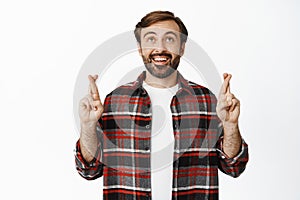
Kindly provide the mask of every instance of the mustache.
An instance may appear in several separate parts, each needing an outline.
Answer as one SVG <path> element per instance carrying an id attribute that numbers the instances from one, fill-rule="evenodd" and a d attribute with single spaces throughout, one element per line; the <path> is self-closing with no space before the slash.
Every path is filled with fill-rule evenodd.
<path id="1" fill-rule="evenodd" d="M 164 56 L 170 58 L 168 59 L 172 59 L 172 55 L 168 53 L 154 53 L 150 55 L 149 58 L 152 59 L 154 58 L 152 57 L 159 56 Z"/>

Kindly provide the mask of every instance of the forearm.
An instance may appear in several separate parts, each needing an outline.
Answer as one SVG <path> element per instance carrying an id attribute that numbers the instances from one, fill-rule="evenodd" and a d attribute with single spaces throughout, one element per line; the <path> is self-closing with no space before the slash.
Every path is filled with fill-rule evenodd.
<path id="1" fill-rule="evenodd" d="M 97 151 L 98 146 L 98 142 L 96 132 L 97 123 L 93 123 L 91 124 L 81 124 L 80 142 L 81 150 L 82 155 L 84 159 L 88 162 L 92 161 Z"/>
<path id="2" fill-rule="evenodd" d="M 240 150 L 242 140 L 241 137 L 238 125 L 237 123 L 231 124 L 229 124 L 223 123 L 224 134 L 223 141 L 223 150 L 226 155 L 231 158 L 235 157 L 239 152 Z"/>

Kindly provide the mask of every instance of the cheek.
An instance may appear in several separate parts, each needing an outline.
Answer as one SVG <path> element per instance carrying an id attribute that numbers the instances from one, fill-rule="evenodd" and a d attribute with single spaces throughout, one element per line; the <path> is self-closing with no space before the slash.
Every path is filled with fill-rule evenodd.
<path id="1" fill-rule="evenodd" d="M 142 41 L 141 44 L 141 46 L 143 54 L 149 54 L 147 53 L 151 51 L 155 48 L 152 46 L 151 46 L 148 44 Z"/>
<path id="2" fill-rule="evenodd" d="M 141 50 L 141 54 L 145 57 L 149 57 L 149 56 L 151 53 L 153 51 L 148 48 L 144 48 Z"/>
<path id="3" fill-rule="evenodd" d="M 176 50 L 172 50 L 171 55 L 172 53 L 172 60 L 173 60 L 177 59 L 181 57 L 180 54 L 179 50 L 177 48 Z"/>
<path id="4" fill-rule="evenodd" d="M 178 45 L 169 45 L 171 46 L 167 47 L 167 49 L 172 55 L 173 53 L 173 57 L 174 56 L 180 55 L 180 47 L 179 49 Z"/>

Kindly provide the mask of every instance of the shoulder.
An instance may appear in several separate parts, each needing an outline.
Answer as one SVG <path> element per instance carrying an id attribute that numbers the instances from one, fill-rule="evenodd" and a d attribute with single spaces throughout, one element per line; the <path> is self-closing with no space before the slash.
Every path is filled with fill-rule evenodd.
<path id="1" fill-rule="evenodd" d="M 205 103 L 213 105 L 216 105 L 217 101 L 217 99 L 215 95 L 211 90 L 204 86 L 191 81 L 187 81 L 188 84 L 192 91 L 193 95 L 195 95 L 200 103 Z"/>
<path id="2" fill-rule="evenodd" d="M 187 81 L 190 88 L 192 88 L 192 89 L 196 96 L 197 95 L 208 95 L 215 96 L 213 92 L 206 87 L 204 86 L 191 81 Z"/>
<path id="3" fill-rule="evenodd" d="M 189 87 L 191 91 L 192 89 L 193 96 L 197 98 L 197 103 L 198 101 L 199 105 L 203 105 L 207 110 L 215 110 L 215 108 L 217 104 L 217 99 L 213 92 L 211 90 L 204 86 L 191 81 L 187 81 Z"/>
<path id="4" fill-rule="evenodd" d="M 134 95 L 134 93 L 139 89 L 136 86 L 136 81 L 132 81 L 132 82 L 127 83 L 123 85 L 119 86 L 112 91 L 108 94 L 107 95 L 106 97 L 112 97 L 112 96 L 116 97 L 121 96 L 119 97 L 130 96 Z"/>

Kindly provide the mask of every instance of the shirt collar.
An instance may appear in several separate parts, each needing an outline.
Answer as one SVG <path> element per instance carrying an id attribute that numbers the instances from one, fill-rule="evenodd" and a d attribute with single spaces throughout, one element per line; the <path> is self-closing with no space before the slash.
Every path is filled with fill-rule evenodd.
<path id="1" fill-rule="evenodd" d="M 192 95 L 194 94 L 194 91 L 192 87 L 190 86 L 188 81 L 181 75 L 179 71 L 176 71 L 175 73 L 177 72 L 177 81 L 179 88 L 177 94 L 184 94 L 186 93 Z M 145 80 L 146 76 L 146 71 L 143 71 L 138 77 L 135 82 L 134 82 L 132 87 L 133 87 L 134 91 L 135 90 L 139 88 L 141 88 L 143 89 L 142 85 L 144 80 Z"/>

